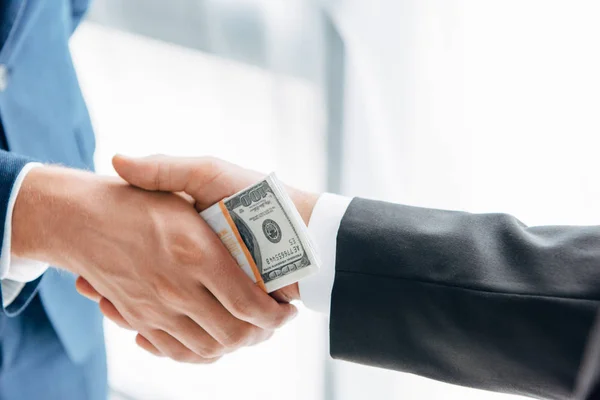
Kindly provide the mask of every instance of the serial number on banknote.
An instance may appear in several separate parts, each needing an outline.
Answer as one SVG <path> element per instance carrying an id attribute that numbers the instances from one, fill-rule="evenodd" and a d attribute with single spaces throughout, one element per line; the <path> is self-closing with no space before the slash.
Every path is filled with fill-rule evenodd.
<path id="1" fill-rule="evenodd" d="M 271 265 L 273 263 L 279 262 L 279 261 L 287 259 L 299 253 L 301 253 L 301 248 L 297 245 L 293 245 L 289 250 L 285 250 L 267 258 L 266 257 L 266 261 L 267 265 Z M 290 242 L 291 242 L 295 239 L 291 239 Z"/>

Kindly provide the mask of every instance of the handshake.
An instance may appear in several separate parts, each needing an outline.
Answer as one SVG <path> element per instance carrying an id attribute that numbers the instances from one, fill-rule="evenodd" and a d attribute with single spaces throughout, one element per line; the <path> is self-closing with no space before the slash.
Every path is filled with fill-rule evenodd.
<path id="1" fill-rule="evenodd" d="M 54 167 L 39 168 L 30 172 L 21 189 L 13 214 L 12 254 L 16 256 L 49 262 L 78 275 L 77 288 L 81 294 L 98 302 L 102 313 L 121 327 L 137 331 L 136 343 L 142 348 L 158 356 L 166 356 L 181 362 L 210 363 L 239 348 L 256 344 L 268 339 L 277 328 L 294 318 L 298 310 L 289 302 L 300 298 L 298 284 L 290 284 L 269 295 L 243 271 L 230 251 L 198 213 L 261 180 L 260 174 L 214 158 L 180 158 L 161 156 L 133 159 L 116 156 L 112 163 L 122 179 L 98 176 L 90 173 Z M 304 223 L 308 222 L 318 195 L 286 188 Z"/>

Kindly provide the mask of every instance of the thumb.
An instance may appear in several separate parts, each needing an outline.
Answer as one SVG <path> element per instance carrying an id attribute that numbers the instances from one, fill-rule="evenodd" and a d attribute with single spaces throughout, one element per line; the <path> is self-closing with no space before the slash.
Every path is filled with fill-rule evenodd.
<path id="1" fill-rule="evenodd" d="M 140 158 L 134 158 L 121 155 L 115 155 L 112 160 L 113 166 L 118 175 L 132 185 L 141 188 L 152 191 L 170 191 L 172 192 L 185 191 L 191 179 L 192 170 L 184 158 L 168 157 L 169 156 L 156 155 Z"/>
<path id="2" fill-rule="evenodd" d="M 116 155 L 113 159 L 113 165 L 119 176 L 134 186 L 147 190 L 156 191 L 184 192 L 193 197 L 196 201 L 199 208 L 203 209 L 242 189 L 257 180 L 257 174 L 219 159 L 208 157 L 191 158 L 157 155 L 140 158 L 131 158 L 120 155 Z"/>

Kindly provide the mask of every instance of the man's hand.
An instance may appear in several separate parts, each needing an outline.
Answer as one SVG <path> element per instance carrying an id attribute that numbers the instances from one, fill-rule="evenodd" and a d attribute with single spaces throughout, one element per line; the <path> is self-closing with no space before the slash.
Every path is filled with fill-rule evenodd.
<path id="1" fill-rule="evenodd" d="M 181 158 L 162 156 L 154 156 L 137 159 L 132 159 L 116 156 L 113 160 L 114 167 L 121 177 L 133 185 L 149 191 L 180 192 L 194 199 L 197 211 L 201 211 L 224 198 L 231 195 L 260 180 L 263 175 L 240 167 L 215 158 Z M 308 223 L 318 196 L 310 193 L 288 188 L 289 193 L 305 223 Z M 297 283 L 270 294 L 281 303 L 287 303 L 300 297 Z M 78 281 L 78 290 L 84 295 L 103 304 L 103 300 L 101 294 L 97 292 L 93 286 L 81 277 Z M 102 311 L 110 319 L 123 326 L 127 323 L 118 311 L 111 307 L 104 307 Z M 159 351 L 151 346 L 144 338 L 138 335 L 138 344 L 145 349 L 159 356 Z M 204 268 L 214 268 L 209 259 Z"/>
<path id="2" fill-rule="evenodd" d="M 221 200 L 238 192 L 262 179 L 265 175 L 213 157 L 182 158 L 159 155 L 134 159 L 117 156 L 113 159 L 114 168 L 121 177 L 132 185 L 150 191 L 156 191 L 179 192 L 189 196 L 194 200 L 196 209 L 200 212 Z M 319 195 L 298 190 L 290 187 L 286 187 L 287 191 L 300 214 L 305 224 L 308 224 L 312 211 Z M 299 299 L 298 285 L 294 284 L 270 294 L 279 301 L 286 302 Z"/>
<path id="3" fill-rule="evenodd" d="M 279 303 L 262 291 L 242 272 L 221 242 L 184 197 L 176 194 L 149 190 L 184 191 L 198 195 L 228 185 L 220 179 L 228 173 L 222 171 L 212 176 L 215 170 L 193 169 L 197 172 L 163 162 L 143 161 L 139 163 L 116 157 L 114 164 L 119 173 L 145 190 L 135 188 L 117 179 L 100 177 L 87 173 L 52 167 L 34 169 L 26 178 L 16 202 L 13 217 L 13 251 L 14 255 L 46 261 L 86 278 L 78 283 L 80 291 L 100 296 L 100 307 L 104 313 L 123 326 L 141 332 L 136 339 L 139 345 L 157 355 L 165 355 L 179 361 L 206 363 L 214 361 L 226 352 L 265 340 L 273 331 L 295 315 L 295 306 L 285 303 Z M 196 203 L 201 207 L 208 198 L 200 196 Z"/>

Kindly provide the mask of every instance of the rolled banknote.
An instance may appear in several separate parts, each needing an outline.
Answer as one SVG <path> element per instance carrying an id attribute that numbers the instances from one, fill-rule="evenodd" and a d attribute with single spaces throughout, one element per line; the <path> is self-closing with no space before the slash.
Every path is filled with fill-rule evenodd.
<path id="1" fill-rule="evenodd" d="M 268 293 L 294 283 L 316 272 L 319 267 L 319 260 L 306 226 L 289 196 L 273 173 L 259 182 L 213 205 L 199 214 L 219 237 L 245 273 L 258 285 Z"/>

